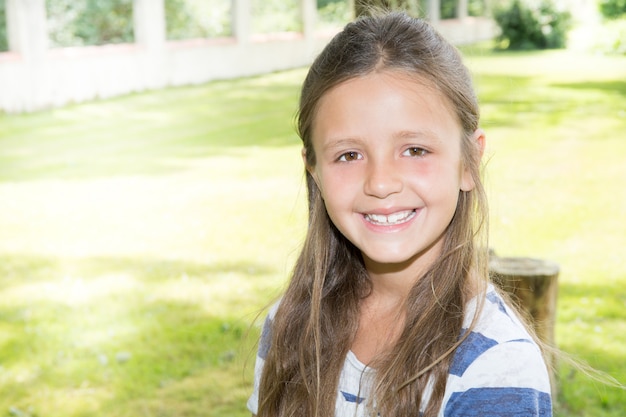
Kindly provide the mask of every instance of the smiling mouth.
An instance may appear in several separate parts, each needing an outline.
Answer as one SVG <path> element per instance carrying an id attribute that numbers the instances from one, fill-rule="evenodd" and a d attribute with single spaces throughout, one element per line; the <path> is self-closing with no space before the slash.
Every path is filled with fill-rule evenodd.
<path id="1" fill-rule="evenodd" d="M 367 221 L 375 225 L 388 226 L 401 224 L 410 221 L 416 214 L 416 210 L 407 210 L 388 215 L 376 214 L 365 214 L 364 216 Z"/>

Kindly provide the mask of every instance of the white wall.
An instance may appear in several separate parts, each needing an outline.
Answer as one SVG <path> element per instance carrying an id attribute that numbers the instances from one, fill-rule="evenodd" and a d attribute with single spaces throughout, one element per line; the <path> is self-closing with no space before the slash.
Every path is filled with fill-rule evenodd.
<path id="1" fill-rule="evenodd" d="M 165 41 L 165 24 L 163 0 L 134 0 L 135 32 L 136 43 L 130 44 L 48 49 L 45 25 L 45 0 L 7 0 L 7 24 L 11 52 L 0 54 L 0 110 L 11 113 L 26 112 L 134 92 L 171 86 L 201 83 L 216 79 L 239 77 L 298 67 L 307 65 L 333 34 L 317 34 L 310 28 L 314 23 L 314 17 L 304 15 L 305 32 L 252 37 L 248 34 L 250 6 L 248 0 L 234 0 L 234 15 L 235 37 L 222 39 L 169 42 Z M 315 13 L 315 0 L 304 0 L 303 13 Z"/>
<path id="2" fill-rule="evenodd" d="M 0 54 L 0 109 L 10 113 L 31 111 L 99 98 L 105 98 L 127 93 L 171 86 L 202 83 L 212 80 L 245 76 L 304 66 L 310 63 L 315 54 L 327 41 L 326 37 L 308 39 L 293 34 L 293 39 L 277 41 L 265 41 L 253 42 L 243 45 L 230 40 L 216 41 L 169 43 L 158 53 L 152 53 L 139 45 L 116 45 L 82 48 L 67 48 L 47 51 L 40 61 L 29 63 L 15 53 Z"/>
<path id="3" fill-rule="evenodd" d="M 10 52 L 0 54 L 0 110 L 10 113 L 29 112 L 68 104 L 164 87 L 203 83 L 211 80 L 240 77 L 305 66 L 309 64 L 332 36 L 333 32 L 321 33 L 314 31 L 316 0 L 302 0 L 303 33 L 285 33 L 262 36 L 249 34 L 250 10 L 249 0 L 233 0 L 234 37 L 208 40 L 204 39 L 171 42 L 165 41 L 165 21 L 163 0 L 134 0 L 134 23 L 136 43 L 86 47 L 49 49 L 46 31 L 45 0 L 7 0 L 7 24 Z M 456 43 L 468 42 L 493 37 L 492 23 L 484 19 L 464 19 L 441 22 L 442 32 Z"/>

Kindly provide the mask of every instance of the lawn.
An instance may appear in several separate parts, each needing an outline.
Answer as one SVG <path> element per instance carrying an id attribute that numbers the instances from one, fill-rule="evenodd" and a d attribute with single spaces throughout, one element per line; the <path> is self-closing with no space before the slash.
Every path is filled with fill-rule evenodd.
<path id="1" fill-rule="evenodd" d="M 304 69 L 264 76 L 140 94 L 20 116 L 0 115 L 0 415 L 41 417 L 116 416 L 246 416 L 245 403 L 250 387 L 259 312 L 280 293 L 300 245 L 306 221 L 299 141 L 293 131 L 293 116 Z M 572 52 L 494 53 L 483 47 L 464 48 L 482 102 L 483 124 L 488 136 L 486 181 L 491 203 L 491 245 L 499 255 L 541 257 L 561 265 L 557 337 L 558 347 L 626 383 L 626 194 L 623 189 L 626 171 L 626 58 L 580 55 Z M 624 416 L 626 392 L 600 384 L 566 364 L 559 369 L 561 388 L 557 416 Z"/>

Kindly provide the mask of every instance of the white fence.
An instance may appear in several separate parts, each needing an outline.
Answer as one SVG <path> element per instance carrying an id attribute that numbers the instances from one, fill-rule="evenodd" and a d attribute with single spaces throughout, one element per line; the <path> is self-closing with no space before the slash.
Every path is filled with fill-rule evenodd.
<path id="1" fill-rule="evenodd" d="M 335 32 L 315 32 L 316 0 L 301 0 L 303 33 L 280 33 L 260 36 L 250 34 L 250 0 L 233 0 L 233 37 L 216 39 L 197 39 L 182 41 L 167 41 L 165 33 L 165 16 L 163 0 L 134 0 L 133 8 L 135 43 L 74 48 L 48 48 L 45 8 L 45 0 L 6 0 L 9 52 L 0 53 L 0 110 L 10 113 L 28 112 L 101 98 L 165 87 L 203 83 L 211 80 L 240 77 L 305 66 L 309 63 Z M 455 43 L 471 42 L 493 37 L 494 24 L 490 19 L 465 18 L 441 21 L 438 25 L 442 33 Z"/>

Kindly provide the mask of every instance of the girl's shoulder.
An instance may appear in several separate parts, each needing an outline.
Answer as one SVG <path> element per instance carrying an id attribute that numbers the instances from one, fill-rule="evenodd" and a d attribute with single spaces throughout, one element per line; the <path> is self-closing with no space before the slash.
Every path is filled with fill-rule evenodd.
<path id="1" fill-rule="evenodd" d="M 499 343 L 514 340 L 532 340 L 527 328 L 520 319 L 516 310 L 510 306 L 500 294 L 493 284 L 488 284 L 486 291 L 469 302 L 467 307 L 463 326 L 464 330 L 470 329 L 474 333 L 478 333 Z"/>
<path id="2" fill-rule="evenodd" d="M 463 332 L 464 340 L 455 352 L 450 368 L 446 393 L 444 397 L 445 415 L 463 415 L 468 410 L 480 410 L 479 415 L 492 415 L 511 416 L 515 415 L 544 416 L 551 415 L 550 382 L 546 366 L 539 347 L 513 308 L 511 308 L 491 284 L 481 299 L 476 299 L 469 303 Z M 473 328 L 468 326 L 477 313 Z M 506 408 L 501 404 L 513 404 Z"/>
<path id="3" fill-rule="evenodd" d="M 469 375 L 480 375 L 501 378 L 515 384 L 515 379 L 524 380 L 527 376 L 543 382 L 537 387 L 549 391 L 549 381 L 546 365 L 539 346 L 525 324 L 520 319 L 517 312 L 509 305 L 491 283 L 485 292 L 482 300 L 476 299 L 469 303 L 466 315 L 466 325 L 463 329 L 464 340 L 458 348 L 453 359 L 450 374 L 465 378 Z M 474 318 L 473 327 L 469 326 Z"/>
<path id="4" fill-rule="evenodd" d="M 280 303 L 280 299 L 270 307 L 263 323 L 260 337 L 259 342 L 258 351 L 257 355 L 260 359 L 265 360 L 269 351 L 270 346 L 271 342 L 272 328 L 272 322 L 276 315 Z"/>

